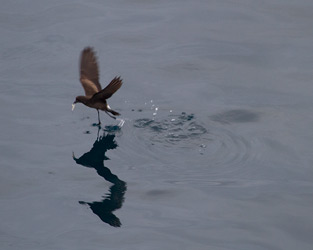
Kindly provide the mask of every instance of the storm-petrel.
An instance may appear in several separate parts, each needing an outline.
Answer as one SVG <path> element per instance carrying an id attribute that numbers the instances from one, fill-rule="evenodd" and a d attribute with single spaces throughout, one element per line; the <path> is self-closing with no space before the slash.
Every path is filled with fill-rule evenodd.
<path id="1" fill-rule="evenodd" d="M 105 111 L 109 116 L 115 119 L 117 118 L 113 117 L 120 115 L 119 113 L 111 109 L 106 100 L 112 96 L 122 85 L 122 80 L 120 77 L 116 77 L 102 90 L 99 80 L 99 73 L 97 59 L 94 51 L 92 47 L 87 47 L 81 52 L 80 65 L 80 81 L 85 91 L 85 96 L 77 96 L 76 99 L 72 105 L 72 112 L 74 109 L 76 103 L 82 103 L 87 106 L 93 108 L 97 109 L 99 125 L 101 124 L 99 114 L 99 110 Z M 112 117 L 108 112 L 114 115 Z"/>

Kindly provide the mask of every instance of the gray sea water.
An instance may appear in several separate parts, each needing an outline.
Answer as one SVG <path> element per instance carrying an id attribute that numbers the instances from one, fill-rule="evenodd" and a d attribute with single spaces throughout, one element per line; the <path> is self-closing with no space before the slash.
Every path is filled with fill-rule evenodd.
<path id="1" fill-rule="evenodd" d="M 0 104 L 1 123 L 0 144 L 1 159 L 0 192 L 0 249 L 76 249 L 148 249 L 277 250 L 312 249 L 313 243 L 313 117 L 312 113 L 313 99 L 313 2 L 309 0 L 238 1 L 194 0 L 147 1 L 133 0 L 49 1 L 37 0 L 1 1 L 0 18 Z M 71 105 L 77 95 L 84 94 L 78 76 L 78 62 L 81 50 L 92 45 L 97 52 L 100 68 L 100 80 L 104 88 L 115 75 L 121 75 L 124 80 L 123 86 L 109 101 L 110 106 L 122 114 L 118 121 L 101 112 L 102 128 L 93 125 L 97 122 L 97 111 L 77 104 L 75 111 L 71 113 Z"/>

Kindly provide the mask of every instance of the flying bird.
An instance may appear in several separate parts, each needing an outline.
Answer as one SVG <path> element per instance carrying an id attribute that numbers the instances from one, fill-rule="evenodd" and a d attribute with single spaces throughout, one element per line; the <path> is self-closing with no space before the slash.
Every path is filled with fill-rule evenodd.
<path id="1" fill-rule="evenodd" d="M 80 65 L 80 81 L 83 87 L 85 92 L 85 96 L 77 96 L 72 106 L 72 112 L 74 109 L 76 103 L 82 103 L 87 106 L 91 108 L 95 108 L 98 113 L 98 125 L 101 125 L 99 110 L 105 111 L 112 118 L 117 119 L 113 116 L 121 115 L 119 113 L 111 109 L 106 100 L 111 97 L 122 85 L 122 80 L 120 77 L 116 77 L 102 90 L 99 80 L 99 73 L 97 59 L 94 51 L 92 47 L 87 47 L 81 52 Z"/>

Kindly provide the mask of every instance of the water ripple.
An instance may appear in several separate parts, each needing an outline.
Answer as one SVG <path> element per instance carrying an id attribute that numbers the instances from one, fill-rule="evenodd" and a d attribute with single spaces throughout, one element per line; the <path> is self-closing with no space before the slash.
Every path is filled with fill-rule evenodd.
<path id="1" fill-rule="evenodd" d="M 172 114 L 165 118 L 161 119 L 152 119 L 144 118 L 135 120 L 134 127 L 138 128 L 143 129 L 149 133 L 150 137 L 150 141 L 155 142 L 163 143 L 164 146 L 177 144 L 181 142 L 187 141 L 192 144 L 194 141 L 207 133 L 207 129 L 196 120 L 193 114 L 187 114 L 184 112 L 178 115 Z"/>
<path id="2" fill-rule="evenodd" d="M 231 125 L 221 123 L 210 118 L 199 118 L 194 114 L 190 114 L 183 112 L 178 114 L 174 114 L 170 112 L 161 118 L 159 114 L 151 118 L 141 118 L 133 121 L 133 126 L 138 129 L 134 131 L 136 145 L 143 144 L 141 149 L 145 151 L 147 157 L 154 155 L 153 159 L 156 159 L 162 155 L 169 162 L 175 158 L 176 164 L 172 167 L 183 168 L 181 162 L 187 166 L 193 166 L 187 172 L 193 172 L 193 176 L 198 173 L 203 174 L 204 166 L 208 174 L 213 175 L 217 175 L 229 173 L 235 173 L 242 174 L 247 167 L 251 167 L 251 161 L 258 157 L 260 145 L 258 138 L 251 138 L 236 132 Z"/>

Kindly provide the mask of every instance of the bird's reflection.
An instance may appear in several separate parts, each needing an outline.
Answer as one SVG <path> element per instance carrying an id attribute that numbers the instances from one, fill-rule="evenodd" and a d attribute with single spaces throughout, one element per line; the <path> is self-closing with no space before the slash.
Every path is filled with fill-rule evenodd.
<path id="1" fill-rule="evenodd" d="M 115 175 L 110 171 L 110 169 L 104 166 L 104 160 L 110 159 L 105 156 L 106 150 L 114 149 L 118 146 L 114 139 L 116 135 L 112 132 L 105 134 L 105 131 L 102 136 L 99 137 L 99 133 L 100 127 L 99 127 L 97 139 L 94 143 L 90 151 L 84 154 L 80 157 L 76 158 L 73 152 L 73 158 L 76 162 L 78 164 L 86 167 L 93 168 L 97 171 L 98 175 L 102 177 L 113 184 L 110 189 L 108 194 L 105 195 L 103 200 L 99 201 L 89 202 L 79 201 L 80 204 L 87 204 L 95 214 L 99 216 L 102 221 L 112 226 L 116 227 L 120 227 L 121 225 L 120 219 L 113 214 L 113 210 L 114 211 L 122 207 L 124 201 L 124 197 L 127 187 L 125 182 L 121 180 Z"/>

